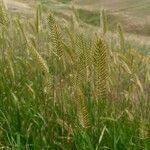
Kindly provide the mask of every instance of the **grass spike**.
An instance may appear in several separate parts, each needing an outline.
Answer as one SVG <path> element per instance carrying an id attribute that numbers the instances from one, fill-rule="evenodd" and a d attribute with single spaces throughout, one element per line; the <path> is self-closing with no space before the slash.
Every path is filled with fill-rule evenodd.
<path id="1" fill-rule="evenodd" d="M 20 21 L 21 20 L 17 19 L 16 22 L 19 28 L 19 30 L 21 34 L 22 35 L 25 42 L 27 43 L 28 40 L 27 39 L 23 26 Z"/>
<path id="2" fill-rule="evenodd" d="M 119 38 L 120 44 L 120 48 L 123 52 L 125 49 L 125 43 L 124 32 L 122 27 L 119 23 L 117 26 L 117 27 Z"/>
<path id="3" fill-rule="evenodd" d="M 39 68 L 42 72 L 43 73 L 45 74 L 43 75 L 48 75 L 49 73 L 49 69 L 43 58 L 41 56 L 33 46 L 32 44 L 28 43 L 28 48 L 35 62 L 38 64 Z"/>
<path id="4" fill-rule="evenodd" d="M 63 54 L 63 52 L 62 47 L 63 49 L 62 42 L 62 36 L 60 31 L 59 30 L 58 24 L 57 24 L 53 14 L 51 12 L 48 17 L 48 23 L 51 35 L 52 44 L 54 48 L 54 52 L 61 58 Z"/>
<path id="5" fill-rule="evenodd" d="M 8 25 L 9 20 L 8 15 L 7 15 L 5 6 L 3 1 L 1 2 L 0 11 L 0 24 L 4 25 Z"/>
<path id="6" fill-rule="evenodd" d="M 107 95 L 107 90 L 108 74 L 108 49 L 106 44 L 103 40 L 102 38 L 99 38 L 96 43 L 94 53 L 93 59 L 94 71 L 95 89 L 96 87 L 97 98 L 106 99 Z"/>
<path id="7" fill-rule="evenodd" d="M 41 6 L 39 5 L 36 10 L 36 20 L 35 21 L 36 31 L 38 34 L 40 30 L 41 16 Z"/>
<path id="8" fill-rule="evenodd" d="M 78 96 L 78 102 L 77 106 L 78 108 L 78 112 L 80 124 L 84 129 L 85 127 L 85 129 L 90 127 L 89 119 L 89 115 L 87 110 L 87 106 L 85 97 L 81 91 L 79 91 Z"/>
<path id="9" fill-rule="evenodd" d="M 28 43 L 28 48 L 32 56 L 32 57 L 37 64 L 38 69 L 41 70 L 42 74 L 45 76 L 44 81 L 44 91 L 46 94 L 49 93 L 52 88 L 52 79 L 49 73 L 49 69 L 46 63 L 42 57 L 35 48 L 32 44 Z"/>
<path id="10" fill-rule="evenodd" d="M 103 33 L 105 35 L 108 29 L 107 20 L 107 18 L 104 8 L 101 12 L 100 20 Z"/>

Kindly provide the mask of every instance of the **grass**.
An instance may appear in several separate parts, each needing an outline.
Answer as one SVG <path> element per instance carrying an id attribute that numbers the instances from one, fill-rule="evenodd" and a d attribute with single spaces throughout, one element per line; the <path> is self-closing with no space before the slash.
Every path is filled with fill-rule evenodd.
<path id="1" fill-rule="evenodd" d="M 150 126 L 149 97 L 150 71 L 149 67 L 150 59 L 149 55 L 144 54 L 145 47 L 137 43 L 129 42 L 124 39 L 122 34 L 116 38 L 111 37 L 109 33 L 105 33 L 105 35 L 100 32 L 95 33 L 91 32 L 77 20 L 74 14 L 71 19 L 64 23 L 58 21 L 52 13 L 48 15 L 42 15 L 40 7 L 35 17 L 28 19 L 14 17 L 10 17 L 1 7 L 0 16 L 1 20 L 0 25 L 0 111 L 0 149 L 27 149 L 31 150 L 50 149 L 56 149 L 99 150 L 103 149 L 124 150 L 150 149 Z M 120 28 L 119 32 L 123 32 Z"/>

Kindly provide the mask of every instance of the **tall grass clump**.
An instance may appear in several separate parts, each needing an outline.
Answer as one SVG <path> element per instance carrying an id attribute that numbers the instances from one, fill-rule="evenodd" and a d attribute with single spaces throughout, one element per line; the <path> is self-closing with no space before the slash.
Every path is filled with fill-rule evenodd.
<path id="1" fill-rule="evenodd" d="M 149 101 L 150 97 L 150 79 L 149 77 L 150 71 L 149 67 L 150 61 L 149 55 L 144 54 L 141 46 L 137 48 L 130 45 L 126 45 L 122 32 L 121 27 L 117 28 L 120 36 L 119 49 L 118 51 L 118 40 L 112 38 L 109 34 L 104 40 L 103 36 L 106 31 L 105 13 L 102 15 L 104 25 L 102 34 L 96 35 L 92 32 L 83 23 L 77 25 L 70 19 L 71 23 L 60 20 L 51 12 L 48 14 L 42 14 L 42 8 L 38 8 L 34 16 L 27 20 L 23 16 L 17 17 L 13 14 L 11 18 L 3 7 L 0 7 L 0 109 L 0 149 L 56 149 L 99 150 L 103 149 L 122 150 L 134 149 L 138 150 L 150 149 L 150 105 Z M 120 49 L 127 50 L 122 52 Z M 111 39 L 114 42 L 110 43 Z"/>

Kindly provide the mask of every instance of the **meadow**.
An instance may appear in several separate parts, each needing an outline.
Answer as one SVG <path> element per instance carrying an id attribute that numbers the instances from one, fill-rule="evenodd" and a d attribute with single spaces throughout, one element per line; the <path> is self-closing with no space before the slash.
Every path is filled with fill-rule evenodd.
<path id="1" fill-rule="evenodd" d="M 115 35 L 108 28 L 109 24 L 108 17 L 104 8 L 99 13 L 99 23 L 94 27 L 85 23 L 81 17 L 82 13 L 80 9 L 76 9 L 73 7 L 69 8 L 70 16 L 63 15 L 55 9 L 50 11 L 46 6 L 38 5 L 33 17 L 28 17 L 16 14 L 13 15 L 7 11 L 2 4 L 0 7 L 0 149 L 25 150 L 79 150 L 150 150 L 150 93 L 150 65 L 149 46 L 136 41 L 125 36 L 124 28 L 119 23 L 114 25 Z M 64 5 L 69 1 L 64 0 Z"/>

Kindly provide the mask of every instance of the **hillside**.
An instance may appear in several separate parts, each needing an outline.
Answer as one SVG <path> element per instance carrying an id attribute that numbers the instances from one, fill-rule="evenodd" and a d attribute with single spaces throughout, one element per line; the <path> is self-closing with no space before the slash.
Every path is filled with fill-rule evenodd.
<path id="1" fill-rule="evenodd" d="M 126 31 L 130 33 L 133 33 L 145 35 L 150 35 L 150 16 L 149 18 L 150 10 L 150 4 L 149 0 L 142 0 L 144 1 L 138 0 L 131 0 L 133 1 L 127 0 L 105 0 L 95 0 L 95 2 L 91 1 L 86 1 L 86 2 L 78 0 L 76 3 L 78 5 L 82 4 L 83 5 L 89 6 L 91 7 L 93 12 L 96 10 L 94 9 L 99 9 L 102 7 L 108 10 L 108 14 L 110 17 L 110 24 L 112 21 L 112 26 L 117 22 L 121 22 L 123 25 Z M 97 18 L 98 20 L 98 17 Z"/>
<path id="2" fill-rule="evenodd" d="M 149 18 L 150 10 L 150 4 L 149 0 L 142 0 L 144 1 L 138 0 L 131 0 L 133 1 L 125 0 L 110 0 L 112 1 L 106 0 L 95 0 L 93 1 L 89 0 L 83 1 L 85 0 L 76 0 L 72 2 L 71 0 L 48 0 L 50 1 L 44 0 L 33 1 L 23 0 L 16 0 L 18 1 L 12 0 L 4 0 L 10 10 L 12 10 L 22 12 L 31 12 L 31 9 L 29 9 L 29 5 L 35 6 L 37 3 L 41 3 L 42 5 L 46 6 L 46 9 L 50 9 L 55 11 L 57 13 L 67 16 L 70 14 L 70 10 L 72 6 L 73 5 L 74 5 L 78 12 L 81 19 L 82 20 L 86 23 L 91 24 L 89 25 L 99 26 L 99 13 L 102 8 L 106 9 L 108 17 L 109 25 L 110 30 L 114 31 L 116 29 L 116 25 L 119 21 L 123 26 L 125 31 L 129 33 L 137 34 L 138 35 L 149 36 L 150 34 L 150 16 Z"/>

